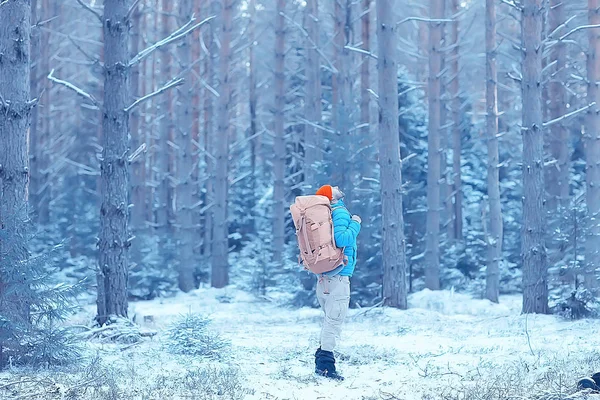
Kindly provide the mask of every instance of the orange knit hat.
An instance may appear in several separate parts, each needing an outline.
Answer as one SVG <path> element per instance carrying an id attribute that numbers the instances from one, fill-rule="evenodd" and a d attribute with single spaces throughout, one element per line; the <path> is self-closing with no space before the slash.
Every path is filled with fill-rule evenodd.
<path id="1" fill-rule="evenodd" d="M 317 190 L 316 195 L 319 195 L 327 197 L 331 202 L 333 199 L 333 189 L 331 185 L 324 185 Z"/>

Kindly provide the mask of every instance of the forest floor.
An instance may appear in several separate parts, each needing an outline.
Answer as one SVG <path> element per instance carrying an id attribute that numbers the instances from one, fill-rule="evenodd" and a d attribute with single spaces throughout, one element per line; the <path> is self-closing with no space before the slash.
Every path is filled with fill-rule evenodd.
<path id="1" fill-rule="evenodd" d="M 315 376 L 313 371 L 321 314 L 317 309 L 290 309 L 232 288 L 220 289 L 201 289 L 171 298 L 132 303 L 129 310 L 143 329 L 155 331 L 156 335 L 131 346 L 92 339 L 86 342 L 86 358 L 80 367 L 32 371 L 15 368 L 0 374 L 0 398 L 57 399 L 232 399 L 310 400 L 314 399 L 409 400 L 593 399 L 596 395 L 581 394 L 574 396 L 576 379 L 600 371 L 599 320 L 567 321 L 555 316 L 520 315 L 520 297 L 503 296 L 499 305 L 448 291 L 437 292 L 423 291 L 410 296 L 410 309 L 406 311 L 384 308 L 351 310 L 344 328 L 338 354 L 338 369 L 347 379 L 340 383 Z M 231 342 L 230 349 L 219 362 L 195 357 L 176 355 L 165 345 L 166 331 L 181 315 L 191 312 L 210 316 L 212 330 Z M 94 304 L 89 304 L 69 322 L 88 326 L 94 315 Z"/>

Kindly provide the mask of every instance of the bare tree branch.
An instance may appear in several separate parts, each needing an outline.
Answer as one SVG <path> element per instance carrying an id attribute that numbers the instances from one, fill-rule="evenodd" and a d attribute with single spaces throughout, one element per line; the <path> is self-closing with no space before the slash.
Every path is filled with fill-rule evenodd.
<path id="1" fill-rule="evenodd" d="M 596 105 L 596 102 L 593 102 L 588 105 L 584 107 L 574 111 L 566 114 L 558 118 L 549 121 L 544 123 L 543 126 L 544 128 L 548 127 L 557 123 L 559 123 L 571 117 L 587 110 L 592 107 Z"/>
<path id="2" fill-rule="evenodd" d="M 129 20 L 134 11 L 136 10 L 138 5 L 140 1 L 141 0 L 135 0 L 131 7 L 126 15 L 126 19 Z"/>
<path id="3" fill-rule="evenodd" d="M 153 92 L 138 99 L 124 110 L 125 112 L 129 112 L 137 106 L 153 97 L 154 97 L 162 93 L 171 88 L 182 85 L 184 81 L 183 77 L 178 79 L 172 80 L 165 85 L 159 89 Z"/>
<path id="4" fill-rule="evenodd" d="M 130 67 L 134 65 L 142 60 L 151 54 L 158 49 L 183 37 L 206 23 L 211 20 L 215 18 L 215 16 L 211 16 L 196 24 L 197 25 L 190 26 L 196 19 L 192 17 L 190 21 L 167 37 L 159 41 L 138 53 L 129 63 Z"/>
<path id="5" fill-rule="evenodd" d="M 432 22 L 437 23 L 446 23 L 457 22 L 456 20 L 450 19 L 432 19 L 420 17 L 409 17 L 397 22 L 397 25 L 400 25 L 406 22 L 413 21 L 427 22 L 430 23 Z"/>
<path id="6" fill-rule="evenodd" d="M 78 3 L 83 7 L 94 15 L 95 15 L 98 20 L 99 20 L 102 25 L 103 23 L 103 19 L 101 15 L 95 10 L 90 6 L 85 3 L 81 0 L 77 0 Z"/>
<path id="7" fill-rule="evenodd" d="M 514 0 L 501 0 L 501 3 L 508 5 L 513 8 L 520 11 L 522 10 L 522 7 L 516 3 L 515 2 Z"/>
<path id="8" fill-rule="evenodd" d="M 54 77 L 53 74 L 55 69 L 52 69 L 48 75 L 48 79 L 55 83 L 62 85 L 74 91 L 79 95 L 83 97 L 93 103 L 96 107 L 100 108 L 100 104 L 94 97 L 94 96 L 88 93 L 76 86 L 71 83 Z"/>
<path id="9" fill-rule="evenodd" d="M 558 41 L 562 41 L 563 40 L 569 36 L 581 30 L 588 29 L 600 28 L 600 25 L 584 25 L 573 29 L 564 35 L 559 38 L 558 37 Z"/>
<path id="10" fill-rule="evenodd" d="M 80 46 L 79 46 L 73 38 L 69 35 L 68 38 L 75 47 L 87 58 L 91 61 L 95 63 L 100 63 L 100 60 L 87 52 Z"/>
<path id="11" fill-rule="evenodd" d="M 368 51 L 358 48 L 346 45 L 344 48 L 361 54 L 366 55 L 376 60 L 378 59 L 378 57 L 372 53 Z"/>

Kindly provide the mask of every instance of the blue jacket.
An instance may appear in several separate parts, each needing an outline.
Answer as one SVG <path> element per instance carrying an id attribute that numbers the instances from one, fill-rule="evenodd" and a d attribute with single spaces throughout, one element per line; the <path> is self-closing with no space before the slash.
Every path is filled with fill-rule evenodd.
<path id="1" fill-rule="evenodd" d="M 361 227 L 360 223 L 351 219 L 351 215 L 342 200 L 337 201 L 339 202 L 332 204 L 332 215 L 334 230 L 334 237 L 335 243 L 338 248 L 345 248 L 344 253 L 348 259 L 347 265 L 342 265 L 334 270 L 326 273 L 323 275 L 330 276 L 338 275 L 352 277 L 355 268 L 357 252 L 357 237 L 360 231 Z"/>

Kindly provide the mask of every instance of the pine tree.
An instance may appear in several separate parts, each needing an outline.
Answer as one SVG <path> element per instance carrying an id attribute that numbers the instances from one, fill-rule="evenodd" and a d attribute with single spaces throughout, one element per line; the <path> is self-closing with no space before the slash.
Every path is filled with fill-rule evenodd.
<path id="1" fill-rule="evenodd" d="M 395 20 L 393 9 L 393 0 L 377 0 L 377 4 L 379 95 L 379 149 L 382 227 L 383 281 L 383 296 L 387 305 L 403 309 L 407 308 L 406 260 L 402 195 L 402 163 L 400 157 L 399 126 L 398 113 L 398 96 L 396 92 L 389 90 L 389 82 L 396 80 L 398 75 Z"/>
<path id="2" fill-rule="evenodd" d="M 523 147 L 523 188 L 524 192 L 522 236 L 523 288 L 523 313 L 548 313 L 548 292 L 545 237 L 546 216 L 544 206 L 545 191 L 544 182 L 544 135 L 542 105 L 542 53 L 543 49 L 542 26 L 545 4 L 544 0 L 525 0 L 522 5 L 522 45 L 523 51 L 522 74 L 522 125 Z"/>
<path id="3" fill-rule="evenodd" d="M 488 256 L 486 275 L 486 299 L 498 303 L 499 291 L 499 265 L 502 255 L 503 229 L 499 181 L 498 129 L 497 77 L 496 52 L 496 13 L 495 0 L 486 0 L 486 126 L 488 158 L 487 182 L 489 207 L 489 231 L 486 240 Z M 488 220 L 482 222 L 488 225 Z"/>
<path id="4" fill-rule="evenodd" d="M 99 263 L 97 274 L 98 293 L 97 298 L 98 324 L 104 324 L 111 315 L 127 317 L 128 300 L 127 296 L 128 266 L 130 241 L 128 229 L 129 190 L 128 155 L 129 115 L 125 109 L 130 105 L 129 33 L 130 23 L 128 16 L 130 0 L 106 0 L 104 6 L 104 75 L 103 130 L 103 149 L 101 165 L 101 193 L 102 203 L 100 212 Z"/>

